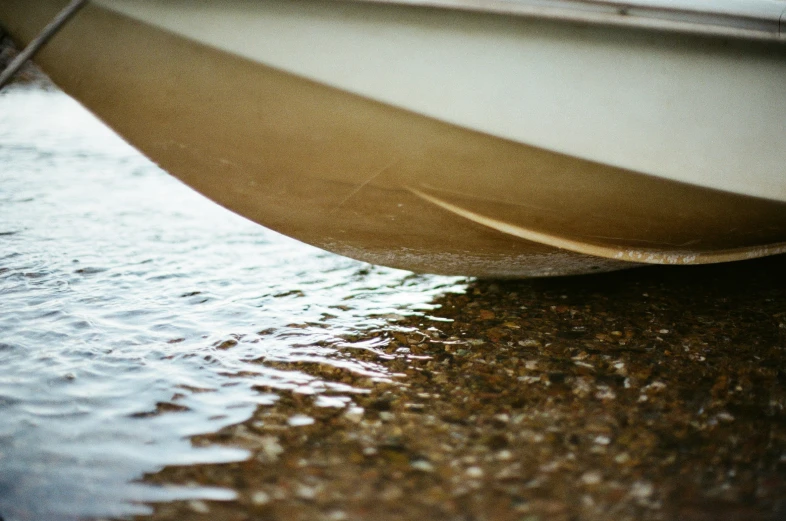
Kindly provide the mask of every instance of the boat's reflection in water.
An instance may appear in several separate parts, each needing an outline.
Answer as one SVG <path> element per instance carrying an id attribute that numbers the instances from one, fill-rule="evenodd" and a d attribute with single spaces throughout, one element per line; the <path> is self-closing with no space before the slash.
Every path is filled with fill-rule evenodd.
<path id="1" fill-rule="evenodd" d="M 267 231 L 210 203 L 162 172 L 98 124 L 75 103 L 60 93 L 18 88 L 0 94 L 0 413 L 0 514 L 6 519 L 64 519 L 145 512 L 139 501 L 181 498 L 230 499 L 235 491 L 218 488 L 156 488 L 131 483 L 165 465 L 244 460 L 249 454 L 237 448 L 194 448 L 188 438 L 246 420 L 259 404 L 277 401 L 279 388 L 324 396 L 324 406 L 345 405 L 358 388 L 326 382 L 298 370 L 293 363 L 309 361 L 381 381 L 390 377 L 385 367 L 352 356 L 346 339 L 358 334 L 393 328 L 398 315 L 425 312 L 433 295 L 461 287 L 461 279 L 412 276 L 405 272 L 375 268 L 322 252 Z M 375 350 L 374 341 L 356 347 Z"/>

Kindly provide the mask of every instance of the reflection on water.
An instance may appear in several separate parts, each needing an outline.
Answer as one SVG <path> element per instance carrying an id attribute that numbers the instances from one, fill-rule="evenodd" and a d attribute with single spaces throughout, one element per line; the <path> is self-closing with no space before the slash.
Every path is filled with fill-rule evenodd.
<path id="1" fill-rule="evenodd" d="M 166 465 L 244 460 L 248 452 L 232 448 L 192 446 L 188 436 L 215 431 L 247 419 L 259 404 L 276 401 L 281 388 L 324 394 L 326 406 L 357 391 L 351 386 L 326 382 L 290 366 L 295 362 L 315 362 L 382 381 L 391 377 L 386 367 L 352 356 L 348 338 L 362 331 L 368 339 L 402 315 L 425 312 L 433 295 L 461 287 L 457 278 L 415 276 L 404 272 L 373 267 L 325 253 L 272 233 L 216 206 L 169 177 L 104 128 L 62 93 L 17 88 L 0 94 L 0 513 L 6 521 L 128 514 L 147 510 L 136 501 L 182 498 L 231 499 L 235 492 L 220 488 L 157 488 L 132 483 L 144 474 Z M 353 347 L 372 350 L 379 347 L 374 340 Z M 310 421 L 295 415 L 289 424 Z"/>

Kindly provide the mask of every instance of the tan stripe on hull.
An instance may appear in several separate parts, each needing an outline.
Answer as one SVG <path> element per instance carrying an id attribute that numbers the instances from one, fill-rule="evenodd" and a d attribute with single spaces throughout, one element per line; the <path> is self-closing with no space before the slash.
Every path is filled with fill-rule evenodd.
<path id="1" fill-rule="evenodd" d="M 221 0 L 93 0 L 100 5 L 159 28 L 248 59 L 326 85 L 439 120 L 509 140 L 624 169 L 709 188 L 786 202 L 786 150 L 781 140 L 786 119 L 786 45 L 775 42 L 752 42 L 569 23 L 450 10 L 326 0 Z"/>

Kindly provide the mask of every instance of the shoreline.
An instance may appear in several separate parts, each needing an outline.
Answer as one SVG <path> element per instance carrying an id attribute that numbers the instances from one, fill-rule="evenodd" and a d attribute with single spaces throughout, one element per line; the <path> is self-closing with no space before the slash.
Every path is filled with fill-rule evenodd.
<path id="1" fill-rule="evenodd" d="M 676 268 L 645 268 L 593 276 L 517 281 L 475 281 L 464 294 L 447 294 L 437 299 L 433 317 L 404 318 L 379 335 L 388 344 L 375 350 L 348 349 L 347 356 L 385 365 L 395 377 L 386 384 L 331 367 L 287 364 L 326 381 L 364 390 L 353 394 L 330 392 L 315 396 L 278 391 L 280 398 L 273 406 L 261 406 L 247 422 L 192 439 L 195 445 L 220 444 L 247 448 L 254 456 L 242 463 L 167 468 L 144 479 L 147 484 L 198 484 L 236 489 L 239 498 L 228 502 L 190 501 L 154 505 L 155 514 L 136 519 L 437 520 L 694 520 L 779 519 L 786 514 L 786 289 L 785 256 L 716 266 Z M 330 395 L 351 396 L 349 400 L 330 404 Z"/>

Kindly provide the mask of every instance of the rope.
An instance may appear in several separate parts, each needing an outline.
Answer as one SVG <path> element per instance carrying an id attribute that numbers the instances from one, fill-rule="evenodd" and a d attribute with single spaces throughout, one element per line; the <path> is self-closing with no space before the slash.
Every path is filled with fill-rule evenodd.
<path id="1" fill-rule="evenodd" d="M 31 59 L 40 49 L 44 45 L 89 1 L 87 0 L 72 0 L 38 35 L 0 74 L 0 90 L 4 87 L 27 61 Z"/>

